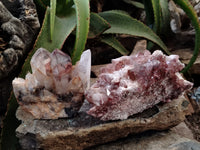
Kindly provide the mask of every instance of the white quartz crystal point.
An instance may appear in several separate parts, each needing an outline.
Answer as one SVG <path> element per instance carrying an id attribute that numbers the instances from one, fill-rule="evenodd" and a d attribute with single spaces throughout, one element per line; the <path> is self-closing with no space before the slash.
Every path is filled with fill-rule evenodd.
<path id="1" fill-rule="evenodd" d="M 85 91 L 86 90 L 89 89 L 90 85 L 90 81 L 91 65 L 91 52 L 88 48 L 88 50 L 84 51 L 82 54 L 79 62 L 77 62 L 76 71 L 78 72 L 79 76 L 81 79 L 83 83 L 83 87 Z"/>
<path id="2" fill-rule="evenodd" d="M 60 77 L 63 75 L 68 74 L 69 74 L 69 73 L 71 70 L 72 66 L 71 59 L 68 55 L 61 51 L 57 49 L 53 51 L 51 55 L 51 64 L 52 72 L 54 76 L 59 78 Z"/>
<path id="3" fill-rule="evenodd" d="M 53 80 L 51 71 L 52 73 L 51 65 L 52 57 L 50 52 L 43 48 L 39 48 L 35 53 L 32 58 L 30 64 L 31 64 L 31 68 L 32 70 L 33 76 L 36 80 L 37 84 L 38 82 L 38 87 L 45 87 L 47 89 L 52 89 L 53 87 Z"/>
<path id="4" fill-rule="evenodd" d="M 34 74 L 28 73 L 25 78 L 26 86 L 27 90 L 32 91 L 38 87 L 40 87 L 41 83 L 35 78 Z"/>
<path id="5" fill-rule="evenodd" d="M 43 48 L 39 48 L 32 57 L 30 64 L 31 64 L 31 68 L 33 73 L 38 69 L 42 74 L 47 75 L 47 71 L 46 73 L 47 67 L 50 67 L 51 57 L 51 53 L 45 49 Z"/>
<path id="6" fill-rule="evenodd" d="M 27 90 L 25 80 L 21 78 L 16 78 L 12 81 L 14 96 L 15 94 L 16 98 L 19 98 L 20 96 L 20 92 L 23 93 L 27 93 Z"/>
<path id="7" fill-rule="evenodd" d="M 57 94 L 64 94 L 68 92 L 68 85 L 70 81 L 71 77 L 72 67 L 71 59 L 68 55 L 61 51 L 57 49 L 53 51 L 51 55 L 51 71 L 52 71 L 55 88 Z"/>

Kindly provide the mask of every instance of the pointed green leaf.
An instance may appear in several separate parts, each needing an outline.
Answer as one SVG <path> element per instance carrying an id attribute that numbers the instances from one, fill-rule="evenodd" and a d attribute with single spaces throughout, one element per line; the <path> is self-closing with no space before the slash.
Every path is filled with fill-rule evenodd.
<path id="1" fill-rule="evenodd" d="M 74 3 L 76 7 L 76 14 L 77 22 L 76 35 L 76 39 L 74 48 L 72 58 L 72 63 L 74 64 L 79 60 L 82 53 L 85 48 L 85 46 L 89 30 L 90 11 L 89 6 L 89 0 L 74 0 Z"/>
<path id="2" fill-rule="evenodd" d="M 161 13 L 160 0 L 151 0 L 151 4 L 153 12 L 154 19 L 153 17 L 153 19 L 154 21 L 152 25 L 153 25 L 152 27 L 154 32 L 158 35 L 160 35 L 160 32 L 161 28 L 160 30 L 161 26 L 160 28 L 161 24 Z M 147 48 L 151 50 L 154 45 L 154 43 L 150 42 L 148 42 Z"/>
<path id="3" fill-rule="evenodd" d="M 65 40 L 74 29 L 76 24 L 76 13 L 74 8 L 70 8 L 70 11 L 65 16 L 59 17 L 55 16 L 55 21 L 54 30 L 55 32 L 51 42 L 50 39 L 50 10 L 48 7 L 46 13 L 41 30 L 36 42 L 34 50 L 36 50 L 41 47 L 43 47 L 50 51 L 52 51 L 56 48 L 62 48 L 63 43 L 64 45 Z"/>
<path id="4" fill-rule="evenodd" d="M 95 13 L 91 13 L 90 16 L 90 25 L 89 29 L 88 38 L 94 38 L 98 36 L 102 33 L 109 28 L 110 28 L 110 26 L 108 22 L 100 16 L 99 15 Z"/>
<path id="5" fill-rule="evenodd" d="M 106 20 L 108 21 L 108 22 L 111 26 L 111 28 L 105 31 L 104 34 L 112 33 L 123 34 L 127 34 L 140 37 L 143 37 L 150 40 L 158 45 L 168 54 L 170 53 L 167 49 L 167 48 L 160 38 L 148 27 L 141 22 L 124 13 L 121 13 L 121 11 L 112 10 L 114 11 L 106 11 L 99 14 L 102 17 Z"/>
<path id="6" fill-rule="evenodd" d="M 56 10 L 56 1 L 58 0 L 50 0 L 50 38 L 52 41 L 54 29 L 55 20 Z"/>
<path id="7" fill-rule="evenodd" d="M 161 13 L 160 0 L 151 0 L 154 14 L 154 24 L 153 28 L 154 32 L 156 32 L 159 36 L 160 32 L 161 18 Z"/>
<path id="8" fill-rule="evenodd" d="M 144 7 L 145 9 L 144 8 L 146 16 L 146 22 L 148 23 L 145 23 L 149 26 L 153 26 L 154 20 L 154 14 L 152 6 L 151 0 L 143 0 Z"/>
<path id="9" fill-rule="evenodd" d="M 161 21 L 161 34 L 167 35 L 168 33 L 169 35 L 170 29 L 170 14 L 168 6 L 168 1 L 164 0 L 160 0 L 160 5 L 162 14 Z"/>
<path id="10" fill-rule="evenodd" d="M 194 27 L 196 32 L 195 37 L 195 46 L 192 58 L 191 58 L 189 63 L 188 64 L 182 71 L 183 73 L 187 72 L 196 60 L 198 56 L 200 49 L 200 23 L 197 15 L 193 7 L 188 0 L 174 0 L 174 2 L 180 6 L 185 12 L 187 15 L 191 20 L 192 24 Z"/>
<path id="11" fill-rule="evenodd" d="M 122 0 L 125 2 L 139 8 L 144 9 L 144 5 L 141 3 L 136 1 L 128 0 Z"/>
<path id="12" fill-rule="evenodd" d="M 56 9 L 56 15 L 60 17 L 65 16 L 68 12 L 74 3 L 73 4 L 73 0 L 57 0 Z"/>
<path id="13" fill-rule="evenodd" d="M 106 36 L 101 37 L 101 41 L 107 44 L 115 49 L 120 53 L 123 55 L 128 55 L 129 53 L 128 49 L 127 51 L 126 49 L 114 36 L 110 35 Z"/>

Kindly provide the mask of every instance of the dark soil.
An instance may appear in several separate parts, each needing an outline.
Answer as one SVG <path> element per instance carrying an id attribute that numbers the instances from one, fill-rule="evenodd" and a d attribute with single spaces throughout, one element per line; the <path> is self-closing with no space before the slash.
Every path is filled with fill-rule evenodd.
<path id="1" fill-rule="evenodd" d="M 186 117 L 186 118 L 185 122 L 187 126 L 191 129 L 194 137 L 197 141 L 200 141 L 200 105 L 199 101 L 196 101 L 192 99 L 190 99 L 190 101 L 193 107 L 194 111 L 195 112 L 191 115 Z"/>
<path id="2" fill-rule="evenodd" d="M 191 129 L 195 139 L 200 142 L 200 112 L 196 113 L 198 112 L 195 113 L 190 116 L 187 116 L 185 122 L 187 126 Z"/>

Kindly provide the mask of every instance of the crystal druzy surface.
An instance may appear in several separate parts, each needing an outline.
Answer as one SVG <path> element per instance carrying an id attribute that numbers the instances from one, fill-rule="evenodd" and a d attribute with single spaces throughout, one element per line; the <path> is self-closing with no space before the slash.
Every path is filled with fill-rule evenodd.
<path id="1" fill-rule="evenodd" d="M 90 81 L 91 59 L 91 55 L 90 50 L 84 51 L 79 62 L 78 61 L 74 67 L 71 62 L 71 58 L 60 50 L 55 50 L 51 53 L 44 49 L 40 47 L 33 56 L 31 62 L 32 74 L 28 73 L 24 79 L 20 78 L 15 78 L 13 81 L 13 87 L 14 93 L 19 103 L 24 110 L 30 112 L 35 118 L 42 119 L 56 119 L 62 117 L 71 117 L 79 110 L 82 105 L 84 98 L 84 93 L 89 87 Z"/>
<path id="2" fill-rule="evenodd" d="M 87 113 L 102 120 L 116 120 L 120 119 L 122 120 L 128 118 L 128 116 L 141 112 L 146 109 L 151 107 L 160 102 L 169 102 L 176 98 L 180 95 L 186 90 L 191 88 L 193 84 L 183 78 L 179 72 L 184 68 L 184 64 L 179 61 L 179 57 L 176 55 L 165 56 L 161 51 L 157 50 L 152 55 L 148 50 L 138 53 L 134 55 L 129 56 L 125 56 L 112 60 L 112 63 L 101 69 L 101 73 L 96 83 L 93 84 L 86 94 L 86 99 L 93 105 Z"/>

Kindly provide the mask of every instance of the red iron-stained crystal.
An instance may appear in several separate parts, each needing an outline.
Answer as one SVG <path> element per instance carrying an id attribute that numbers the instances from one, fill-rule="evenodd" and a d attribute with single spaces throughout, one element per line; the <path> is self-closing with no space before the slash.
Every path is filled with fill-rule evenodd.
<path id="1" fill-rule="evenodd" d="M 179 61 L 179 57 L 176 55 L 165 56 L 161 51 L 157 50 L 152 55 L 148 50 L 138 53 L 134 55 L 129 56 L 125 56 L 112 60 L 112 63 L 101 69 L 101 73 L 96 83 L 93 84 L 86 94 L 86 99 L 93 105 L 87 113 L 102 120 L 122 120 L 127 118 L 132 115 L 143 111 L 148 108 L 152 107 L 160 102 L 168 102 L 176 98 L 180 95 L 186 90 L 190 89 L 193 85 L 191 82 L 187 81 L 183 78 L 179 72 L 184 68 L 184 64 Z"/>

